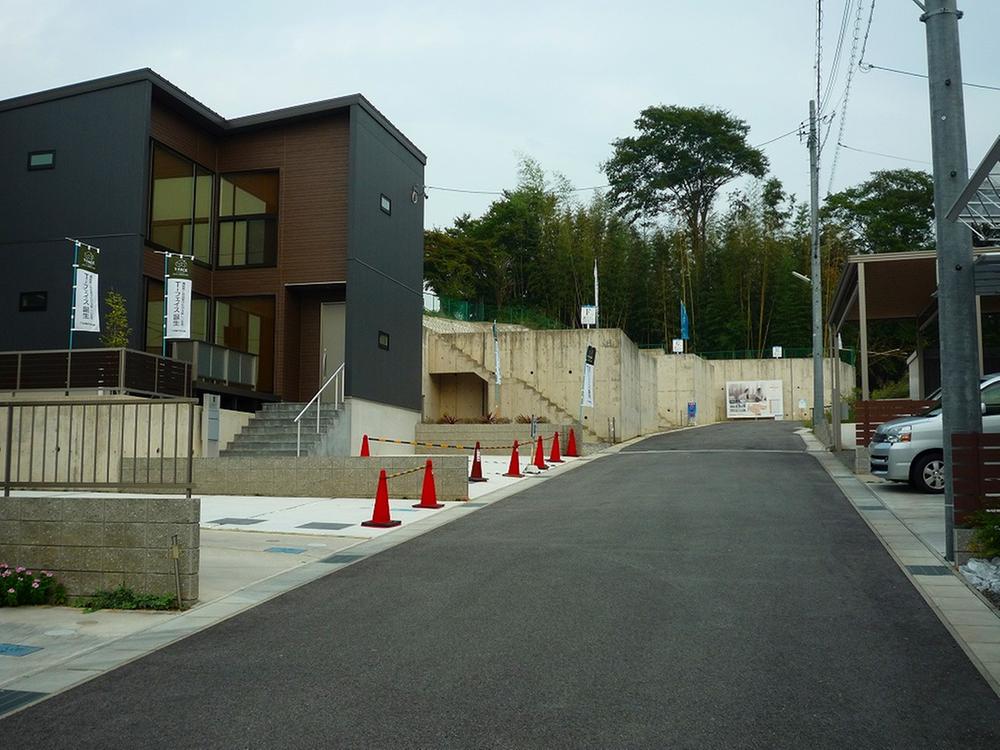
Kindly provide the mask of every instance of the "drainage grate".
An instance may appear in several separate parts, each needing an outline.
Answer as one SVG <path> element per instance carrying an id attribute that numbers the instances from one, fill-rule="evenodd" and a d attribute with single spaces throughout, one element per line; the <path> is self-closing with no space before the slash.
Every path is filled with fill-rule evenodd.
<path id="1" fill-rule="evenodd" d="M 0 716 L 41 698 L 47 695 L 47 693 L 40 692 L 0 689 Z"/>
<path id="2" fill-rule="evenodd" d="M 926 565 L 907 565 L 906 568 L 912 575 L 933 576 L 945 576 L 951 574 L 950 568 L 944 566 Z"/>
<path id="3" fill-rule="evenodd" d="M 300 554 L 306 552 L 305 548 L 289 547 L 271 547 L 264 550 L 266 552 L 289 554 Z"/>
<path id="4" fill-rule="evenodd" d="M 251 525 L 265 522 L 264 519 L 242 518 L 237 518 L 228 517 L 210 521 L 207 523 L 229 525 Z"/>
<path id="5" fill-rule="evenodd" d="M 16 657 L 22 657 L 35 652 L 42 650 L 42 647 L 37 647 L 8 643 L 0 643 L 0 655 Z"/>
<path id="6" fill-rule="evenodd" d="M 331 530 L 338 530 L 351 527 L 354 524 L 338 523 L 315 522 L 311 522 L 295 527 L 297 528 L 308 529 Z"/>
<path id="7" fill-rule="evenodd" d="M 363 558 L 363 555 L 339 554 L 335 554 L 320 560 L 318 562 L 333 564 L 342 564 L 351 563 Z"/>

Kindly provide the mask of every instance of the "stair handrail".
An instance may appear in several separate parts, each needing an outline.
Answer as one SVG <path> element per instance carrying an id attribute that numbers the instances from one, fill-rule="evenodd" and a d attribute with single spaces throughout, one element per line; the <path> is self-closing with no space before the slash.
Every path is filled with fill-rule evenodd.
<path id="1" fill-rule="evenodd" d="M 297 426 L 297 437 L 296 458 L 301 456 L 301 440 L 302 418 L 311 406 L 316 402 L 316 434 L 320 432 L 321 403 L 320 399 L 325 390 L 336 380 L 338 385 L 334 388 L 333 408 L 336 412 L 344 402 L 344 372 L 346 363 L 342 363 L 320 388 L 294 419 L 293 421 Z"/>

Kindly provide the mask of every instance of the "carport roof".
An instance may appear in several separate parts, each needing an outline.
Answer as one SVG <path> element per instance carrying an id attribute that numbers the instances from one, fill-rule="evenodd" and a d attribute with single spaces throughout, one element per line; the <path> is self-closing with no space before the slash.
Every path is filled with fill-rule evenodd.
<path id="1" fill-rule="evenodd" d="M 827 323 L 839 328 L 845 321 L 859 321 L 859 277 L 862 272 L 865 280 L 866 316 L 867 320 L 898 319 L 918 319 L 936 307 L 937 276 L 936 251 L 913 251 L 909 252 L 858 255 L 849 256 L 839 281 L 827 317 Z M 975 248 L 974 253 L 977 257 L 998 253 L 998 248 Z M 984 309 L 992 308 L 998 302 L 997 298 L 983 298 Z M 987 306 L 987 299 L 994 304 Z"/>

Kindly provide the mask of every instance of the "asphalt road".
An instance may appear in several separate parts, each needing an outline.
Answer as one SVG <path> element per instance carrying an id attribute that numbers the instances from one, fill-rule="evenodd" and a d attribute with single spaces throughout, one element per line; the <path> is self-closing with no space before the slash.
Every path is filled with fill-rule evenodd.
<path id="1" fill-rule="evenodd" d="M 786 423 L 713 426 L 651 439 L 558 477 L 293 592 L 0 722 L 0 748 L 341 748 L 345 747 L 606 748 L 1000 748 L 1000 702 L 802 444 Z"/>

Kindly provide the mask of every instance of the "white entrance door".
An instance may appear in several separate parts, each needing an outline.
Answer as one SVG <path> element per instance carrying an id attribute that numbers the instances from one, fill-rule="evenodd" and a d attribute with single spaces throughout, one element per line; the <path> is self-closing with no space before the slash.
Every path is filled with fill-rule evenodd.
<path id="1" fill-rule="evenodd" d="M 346 303 L 322 303 L 321 309 L 320 352 L 320 384 L 324 383 L 345 361 L 346 311 Z M 323 393 L 322 402 L 333 401 L 333 384 Z"/>

